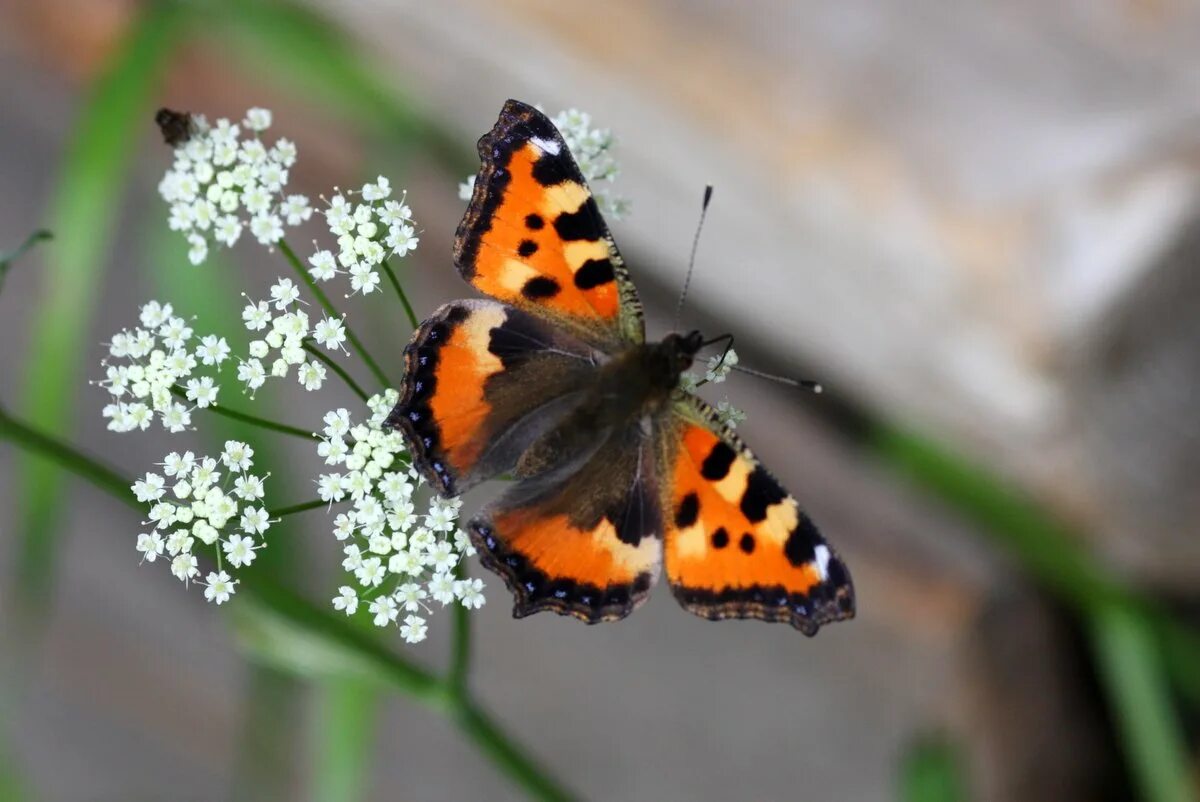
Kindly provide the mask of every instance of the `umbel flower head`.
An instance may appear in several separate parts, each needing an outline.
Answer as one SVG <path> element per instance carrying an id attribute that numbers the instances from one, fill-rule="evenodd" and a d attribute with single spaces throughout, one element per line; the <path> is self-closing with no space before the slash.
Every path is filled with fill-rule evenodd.
<path id="1" fill-rule="evenodd" d="M 232 247 L 247 228 L 259 243 L 270 246 L 282 240 L 285 225 L 293 227 L 311 218 L 312 210 L 306 195 L 285 193 L 290 171 L 298 155 L 293 142 L 281 137 L 268 146 L 261 136 L 273 123 L 270 110 L 251 107 L 240 125 L 222 117 L 211 127 L 203 116 L 186 116 L 187 123 L 173 117 L 165 123 L 162 111 L 159 116 L 167 140 L 176 142 L 174 164 L 159 183 L 159 193 L 170 206 L 169 227 L 187 237 L 189 260 L 194 264 L 203 263 L 213 242 Z"/>
<path id="2" fill-rule="evenodd" d="M 154 563 L 161 559 L 167 563 L 172 574 L 186 584 L 195 581 L 206 586 L 205 598 L 220 605 L 236 592 L 237 580 L 232 579 L 224 567 L 240 568 L 254 562 L 256 551 L 265 545 L 262 538 L 273 523 L 262 503 L 266 477 L 251 473 L 253 450 L 246 442 L 227 441 L 219 458 L 198 456 L 191 451 L 169 453 L 159 465 L 160 472 L 149 472 L 131 487 L 138 501 L 150 505 L 144 532 L 138 535 L 136 547 L 144 562 Z M 210 551 L 218 570 L 209 572 L 203 581 L 196 579 L 202 573 L 198 552 Z"/>

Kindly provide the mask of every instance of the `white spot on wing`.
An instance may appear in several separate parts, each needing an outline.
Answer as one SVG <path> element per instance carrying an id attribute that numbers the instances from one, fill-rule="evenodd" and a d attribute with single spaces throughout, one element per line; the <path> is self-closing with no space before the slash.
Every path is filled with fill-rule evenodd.
<path id="1" fill-rule="evenodd" d="M 560 144 L 556 141 L 533 137 L 529 141 L 543 152 L 555 156 L 560 153 Z"/>
<path id="2" fill-rule="evenodd" d="M 831 557 L 828 547 L 824 545 L 817 545 L 814 550 L 815 558 L 819 574 L 822 581 L 826 580 L 828 574 L 827 567 Z"/>

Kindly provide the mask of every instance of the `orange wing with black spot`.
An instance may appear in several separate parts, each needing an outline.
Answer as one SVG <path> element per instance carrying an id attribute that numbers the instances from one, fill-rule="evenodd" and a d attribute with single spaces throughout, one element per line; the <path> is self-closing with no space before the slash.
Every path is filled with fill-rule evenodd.
<path id="1" fill-rule="evenodd" d="M 405 351 L 405 375 L 399 400 L 385 425 L 402 430 L 417 468 L 443 495 L 456 495 L 476 483 L 512 469 L 523 452 L 578 404 L 581 387 L 588 383 L 603 355 L 543 320 L 497 302 L 486 300 L 460 300 L 444 305 L 418 327 Z"/>
<path id="2" fill-rule="evenodd" d="M 666 572 L 675 597 L 688 610 L 708 619 L 749 618 L 788 623 L 811 637 L 821 625 L 854 616 L 854 593 L 850 576 L 844 564 L 793 497 L 788 494 L 736 436 L 718 421 L 712 409 L 697 397 L 689 396 L 676 403 L 673 421 L 661 444 L 666 527 L 664 553 Z"/>
<path id="3" fill-rule="evenodd" d="M 477 146 L 482 161 L 469 207 L 456 233 L 454 260 L 462 276 L 483 293 L 534 314 L 547 317 L 593 343 L 612 345 L 623 341 L 643 342 L 644 326 L 639 298 L 588 186 L 560 133 L 542 112 L 516 100 L 507 101 L 493 130 L 481 138 Z"/>

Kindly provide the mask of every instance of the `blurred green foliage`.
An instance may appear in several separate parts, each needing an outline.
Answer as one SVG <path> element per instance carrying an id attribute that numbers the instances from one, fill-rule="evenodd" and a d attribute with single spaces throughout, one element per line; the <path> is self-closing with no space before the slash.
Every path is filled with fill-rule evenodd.
<path id="1" fill-rule="evenodd" d="M 917 739 L 903 756 L 900 771 L 900 801 L 905 802 L 965 802 L 969 799 L 961 756 L 947 736 L 928 736 Z"/>

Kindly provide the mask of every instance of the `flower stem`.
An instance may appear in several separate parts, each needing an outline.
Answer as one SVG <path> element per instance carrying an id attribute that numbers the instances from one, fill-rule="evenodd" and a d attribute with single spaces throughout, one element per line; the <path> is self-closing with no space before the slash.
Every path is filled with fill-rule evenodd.
<path id="1" fill-rule="evenodd" d="M 203 409 L 245 423 L 278 432 L 287 434 L 308 440 L 319 439 L 315 433 L 293 426 L 281 423 L 228 408 L 219 404 L 214 404 Z M 186 398 L 186 394 L 180 387 L 176 386 L 171 388 L 173 394 L 181 398 Z"/>
<path id="2" fill-rule="evenodd" d="M 459 727 L 489 759 L 525 790 L 532 798 L 556 802 L 573 798 L 569 792 L 521 751 L 509 735 L 503 732 L 471 698 L 465 697 L 455 706 L 455 722 Z"/>
<path id="3" fill-rule="evenodd" d="M 284 239 L 277 243 L 284 255 L 297 273 L 309 288 L 320 304 L 331 317 L 342 317 L 328 297 L 305 268 L 295 253 Z M 392 387 L 391 383 L 379 366 L 366 350 L 358 338 L 347 324 L 343 321 L 343 325 L 348 339 L 383 388 Z"/>
<path id="4" fill-rule="evenodd" d="M 62 443 L 33 429 L 10 415 L 0 406 L 0 438 L 7 439 L 21 447 L 48 457 L 140 512 L 141 508 L 131 490 L 132 483 L 114 470 Z"/>
<path id="5" fill-rule="evenodd" d="M 396 292 L 399 297 L 411 325 L 414 330 L 419 326 L 418 320 L 403 288 L 388 261 L 386 259 L 381 263 L 384 270 Z"/>
<path id="6" fill-rule="evenodd" d="M 319 499 L 315 499 L 310 501 L 268 511 L 268 516 L 273 519 L 287 516 L 326 506 L 332 503 Z"/>
<path id="7" fill-rule="evenodd" d="M 311 342 L 305 341 L 303 345 L 304 350 L 311 354 L 339 376 L 354 393 L 365 403 L 369 396 L 354 380 L 345 369 L 340 366 L 328 355 L 315 346 Z"/>

